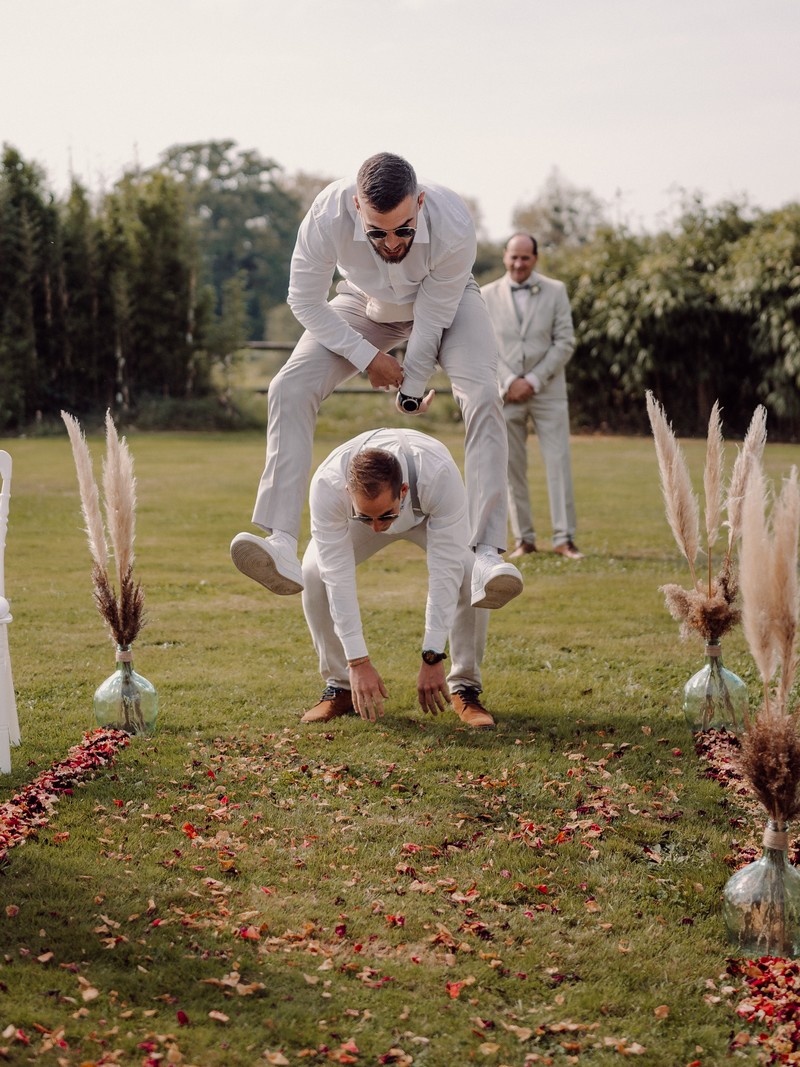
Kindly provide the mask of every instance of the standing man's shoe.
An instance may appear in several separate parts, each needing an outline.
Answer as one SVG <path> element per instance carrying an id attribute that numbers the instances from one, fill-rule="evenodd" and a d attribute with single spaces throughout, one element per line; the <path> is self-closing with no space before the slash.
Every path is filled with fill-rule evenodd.
<path id="1" fill-rule="evenodd" d="M 230 551 L 233 564 L 244 574 L 278 595 L 289 595 L 301 592 L 304 588 L 300 563 L 293 551 L 276 536 L 265 538 L 247 532 L 237 534 L 231 542 Z"/>
<path id="2" fill-rule="evenodd" d="M 493 609 L 503 607 L 507 602 L 521 593 L 523 589 L 523 582 L 521 574 L 513 564 L 504 561 L 500 556 L 481 555 L 476 558 L 473 568 L 471 586 L 471 607 Z"/>
<path id="3" fill-rule="evenodd" d="M 492 716 L 483 706 L 480 700 L 480 690 L 474 687 L 466 687 L 452 692 L 452 703 L 453 709 L 461 721 L 466 725 L 475 729 L 494 729 L 496 724 Z"/>
<path id="4" fill-rule="evenodd" d="M 537 552 L 537 547 L 535 543 L 531 542 L 521 541 L 511 553 L 509 553 L 508 558 L 511 559 L 520 558 L 528 554 L 535 553 Z"/>
<path id="5" fill-rule="evenodd" d="M 326 723 L 335 718 L 355 712 L 350 690 L 328 685 L 324 691 L 320 700 L 315 706 L 304 712 L 300 720 L 301 723 Z"/>
<path id="6" fill-rule="evenodd" d="M 572 541 L 572 539 L 553 548 L 554 553 L 569 559 L 576 560 L 584 559 L 586 557 L 578 549 Z"/>

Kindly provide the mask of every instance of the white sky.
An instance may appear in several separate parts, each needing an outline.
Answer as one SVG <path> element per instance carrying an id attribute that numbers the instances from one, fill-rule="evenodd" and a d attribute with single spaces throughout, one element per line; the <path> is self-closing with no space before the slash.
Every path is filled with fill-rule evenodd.
<path id="1" fill-rule="evenodd" d="M 651 229 L 666 223 L 678 202 L 677 188 L 703 192 L 708 203 L 744 195 L 753 206 L 770 209 L 800 198 L 800 2 L 793 0 L 291 0 L 0 0 L 0 139 L 45 168 L 53 192 L 65 192 L 70 169 L 93 190 L 111 185 L 132 162 L 149 167 L 170 144 L 228 138 L 275 160 L 289 174 L 300 170 L 336 177 L 354 174 L 362 159 L 380 150 L 406 155 L 420 174 L 478 200 L 489 235 L 499 239 L 509 231 L 512 208 L 537 196 L 551 168 L 608 203 L 612 220 Z"/>

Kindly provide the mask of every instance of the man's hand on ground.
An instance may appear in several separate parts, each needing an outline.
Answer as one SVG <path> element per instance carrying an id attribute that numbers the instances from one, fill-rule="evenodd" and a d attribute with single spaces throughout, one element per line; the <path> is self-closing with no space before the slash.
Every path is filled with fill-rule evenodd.
<path id="1" fill-rule="evenodd" d="M 353 704 L 356 710 L 363 719 L 375 722 L 377 716 L 383 717 L 384 713 L 383 702 L 389 695 L 379 674 L 369 660 L 350 668 L 349 672 Z"/>
<path id="2" fill-rule="evenodd" d="M 445 670 L 442 662 L 432 665 L 423 663 L 419 671 L 417 687 L 419 705 L 423 711 L 435 715 L 439 712 L 444 712 L 452 701 L 446 681 Z"/>

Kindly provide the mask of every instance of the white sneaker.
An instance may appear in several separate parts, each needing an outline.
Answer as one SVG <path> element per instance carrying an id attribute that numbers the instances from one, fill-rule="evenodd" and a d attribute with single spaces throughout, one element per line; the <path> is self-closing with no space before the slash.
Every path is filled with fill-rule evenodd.
<path id="1" fill-rule="evenodd" d="M 523 581 L 520 572 L 514 565 L 503 560 L 500 556 L 481 555 L 476 558 L 473 569 L 471 587 L 471 606 L 489 609 L 500 608 L 523 591 Z"/>
<path id="2" fill-rule="evenodd" d="M 290 595 L 303 591 L 302 569 L 296 555 L 277 539 L 261 537 L 247 532 L 236 534 L 231 543 L 230 551 L 233 564 L 244 574 L 278 595 Z"/>

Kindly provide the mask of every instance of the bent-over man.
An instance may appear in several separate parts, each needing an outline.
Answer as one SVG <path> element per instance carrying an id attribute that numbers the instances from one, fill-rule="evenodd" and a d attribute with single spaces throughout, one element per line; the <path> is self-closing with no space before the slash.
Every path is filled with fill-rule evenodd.
<path id="1" fill-rule="evenodd" d="M 370 722 L 383 715 L 389 694 L 369 651 L 362 627 L 356 584 L 356 566 L 397 540 L 411 541 L 427 553 L 428 589 L 416 695 L 423 711 L 434 715 L 451 705 L 462 722 L 471 728 L 493 728 L 495 720 L 481 704 L 481 666 L 488 623 L 488 610 L 471 606 L 471 582 L 476 556 L 469 548 L 466 494 L 458 468 L 444 445 L 424 433 L 385 428 L 364 432 L 333 451 L 313 475 L 310 488 L 311 540 L 302 561 L 303 606 L 326 687 L 319 702 L 301 716 L 304 723 L 326 722 L 354 711 Z M 449 638 L 450 669 L 444 672 Z"/>

